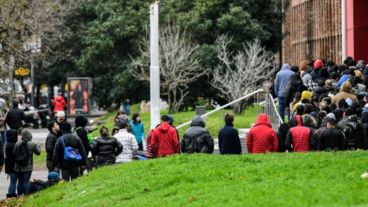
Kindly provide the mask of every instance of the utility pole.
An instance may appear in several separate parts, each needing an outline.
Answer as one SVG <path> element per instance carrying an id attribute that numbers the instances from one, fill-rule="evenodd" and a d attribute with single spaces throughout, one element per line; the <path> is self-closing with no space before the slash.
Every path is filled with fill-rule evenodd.
<path id="1" fill-rule="evenodd" d="M 159 56 L 159 1 L 157 1 L 150 5 L 150 65 L 150 104 L 151 124 L 150 128 L 153 129 L 156 125 L 160 123 L 160 79 Z"/>

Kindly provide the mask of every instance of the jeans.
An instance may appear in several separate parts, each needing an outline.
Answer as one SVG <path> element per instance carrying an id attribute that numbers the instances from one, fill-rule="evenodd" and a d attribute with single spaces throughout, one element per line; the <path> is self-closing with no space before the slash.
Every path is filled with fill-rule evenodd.
<path id="1" fill-rule="evenodd" d="M 23 194 L 27 195 L 28 194 L 30 178 L 32 173 L 32 171 L 28 172 L 18 172 L 16 173 L 18 181 L 18 187 L 17 185 L 18 195 L 23 195 Z"/>
<path id="2" fill-rule="evenodd" d="M 62 169 L 61 171 L 62 175 L 62 178 L 63 180 L 68 182 L 68 181 L 78 178 L 80 174 L 80 167 L 76 167 L 74 168 L 66 169 Z"/>
<path id="3" fill-rule="evenodd" d="M 284 121 L 285 109 L 285 97 L 278 97 L 279 107 L 279 113 L 281 117 L 282 121 Z"/>
<path id="4" fill-rule="evenodd" d="M 10 180 L 10 182 L 8 190 L 8 195 L 16 195 L 17 180 L 17 176 L 16 173 L 11 173 L 9 174 Z"/>

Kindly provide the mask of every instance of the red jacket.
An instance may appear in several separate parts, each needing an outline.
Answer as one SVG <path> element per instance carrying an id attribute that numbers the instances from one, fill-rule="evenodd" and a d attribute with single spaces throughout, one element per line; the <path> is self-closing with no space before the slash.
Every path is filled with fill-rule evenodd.
<path id="1" fill-rule="evenodd" d="M 296 127 L 292 127 L 289 132 L 287 136 L 286 141 L 285 143 L 288 149 L 292 149 L 293 152 L 306 152 L 310 150 L 311 133 L 311 129 L 307 127 L 302 126 L 302 119 L 300 115 L 296 116 L 297 125 Z"/>
<path id="2" fill-rule="evenodd" d="M 273 130 L 269 120 L 266 114 L 262 113 L 263 114 L 260 114 L 257 120 L 255 125 L 250 130 L 247 138 L 246 143 L 248 150 L 249 153 L 256 153 L 277 152 L 278 150 L 278 141 L 277 136 L 274 130 Z"/>
<path id="3" fill-rule="evenodd" d="M 157 154 L 158 157 L 166 157 L 164 156 L 175 154 L 180 152 L 178 137 L 176 130 L 166 122 L 163 122 L 158 128 L 154 129 L 152 133 L 151 148 L 152 154 Z"/>
<path id="4" fill-rule="evenodd" d="M 64 111 L 64 109 L 66 105 L 66 103 L 63 97 L 59 95 L 57 96 L 56 96 L 53 102 L 54 106 L 54 112 L 60 111 Z"/>

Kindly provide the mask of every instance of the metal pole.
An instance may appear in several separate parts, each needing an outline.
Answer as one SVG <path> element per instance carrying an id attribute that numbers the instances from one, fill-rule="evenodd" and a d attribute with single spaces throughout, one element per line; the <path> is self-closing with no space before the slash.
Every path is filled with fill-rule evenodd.
<path id="1" fill-rule="evenodd" d="M 31 105 L 34 106 L 35 106 L 35 102 L 34 98 L 35 100 L 34 93 L 34 87 L 35 89 L 34 84 L 35 84 L 34 77 L 34 58 L 32 53 L 31 58 L 31 62 L 30 60 L 31 68 Z"/>
<path id="2" fill-rule="evenodd" d="M 224 120 L 225 118 L 224 109 L 222 109 L 222 126 L 225 126 L 225 121 Z"/>
<path id="3" fill-rule="evenodd" d="M 341 23 L 342 41 L 342 54 L 341 61 L 343 64 L 344 59 L 346 56 L 346 2 L 345 0 L 341 0 Z"/>
<path id="4" fill-rule="evenodd" d="M 9 65 L 9 79 L 11 90 L 9 98 L 9 108 L 13 109 L 13 103 L 15 94 L 14 93 L 15 89 L 14 84 L 14 69 L 15 59 L 13 55 L 10 56 Z"/>
<path id="5" fill-rule="evenodd" d="M 153 129 L 156 125 L 160 123 L 160 80 L 159 57 L 159 2 L 154 2 L 156 3 L 151 4 L 150 9 L 150 60 L 151 64 L 150 69 L 150 106 L 151 120 L 151 124 L 150 128 Z"/>

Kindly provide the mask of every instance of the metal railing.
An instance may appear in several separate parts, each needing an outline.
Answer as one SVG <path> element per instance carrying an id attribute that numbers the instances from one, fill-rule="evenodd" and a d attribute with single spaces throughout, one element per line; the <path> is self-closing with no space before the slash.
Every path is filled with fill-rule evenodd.
<path id="1" fill-rule="evenodd" d="M 257 98 L 257 113 L 259 113 L 259 95 L 260 93 L 264 93 L 264 91 L 263 89 L 259 89 L 255 91 L 248 94 L 229 103 L 215 109 L 205 114 L 201 115 L 202 118 L 204 118 L 212 114 L 222 110 L 223 120 L 224 122 L 224 109 L 234 104 L 247 99 L 255 95 L 257 95 L 256 100 Z M 192 121 L 188 121 L 176 127 L 178 129 L 179 129 L 188 125 L 191 124 Z"/>
<path id="2" fill-rule="evenodd" d="M 278 130 L 281 124 L 283 124 L 283 121 L 279 113 L 278 112 L 275 102 L 275 101 L 270 93 L 268 93 L 265 99 L 264 113 L 266 113 L 267 114 L 269 118 L 273 129 L 276 131 Z"/>
<path id="3" fill-rule="evenodd" d="M 225 108 L 226 108 L 234 104 L 247 99 L 253 96 L 256 96 L 256 101 L 257 113 L 258 115 L 261 111 L 265 113 L 269 116 L 270 121 L 274 130 L 278 130 L 279 127 L 283 122 L 280 115 L 279 115 L 274 99 L 273 99 L 271 94 L 267 93 L 264 89 L 259 89 L 257 90 L 226 104 L 211 111 L 200 116 L 204 118 L 210 115 L 219 111 L 222 111 L 223 121 L 223 126 L 224 124 L 224 116 L 225 116 L 224 112 Z M 189 121 L 184 123 L 175 128 L 179 129 L 191 124 L 192 120 Z M 261 96 L 262 94 L 265 99 L 264 101 L 260 102 L 260 94 Z M 261 107 L 261 102 L 263 106 L 263 110 L 258 109 Z"/>

